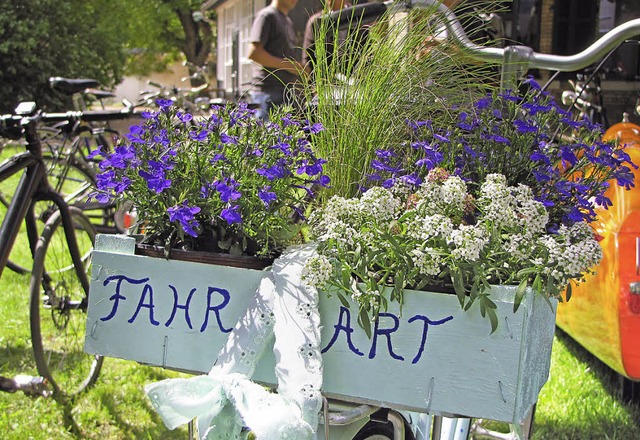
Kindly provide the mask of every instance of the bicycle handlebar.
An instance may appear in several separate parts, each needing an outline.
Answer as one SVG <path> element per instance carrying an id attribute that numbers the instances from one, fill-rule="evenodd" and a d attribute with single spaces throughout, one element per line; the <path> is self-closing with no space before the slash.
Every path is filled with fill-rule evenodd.
<path id="1" fill-rule="evenodd" d="M 130 108 L 119 110 L 79 111 L 70 111 L 62 113 L 47 113 L 36 110 L 35 102 L 26 102 L 20 104 L 16 109 L 15 113 L 0 115 L 0 137 L 4 137 L 15 138 L 17 135 L 16 130 L 31 122 L 35 122 L 54 123 L 66 121 L 72 123 L 80 121 L 85 122 L 93 122 L 123 120 L 140 114 Z"/>
<path id="2" fill-rule="evenodd" d="M 434 8 L 441 17 L 450 38 L 476 60 L 502 64 L 501 87 L 514 89 L 518 75 L 529 68 L 564 71 L 575 71 L 594 63 L 620 44 L 626 39 L 640 34 L 640 19 L 631 20 L 609 31 L 580 53 L 573 55 L 559 55 L 536 53 L 530 47 L 514 45 L 503 48 L 486 47 L 477 45 L 470 40 L 455 14 L 439 0 L 393 0 L 382 3 L 368 3 L 346 8 L 328 15 L 335 21 L 341 13 L 343 17 L 349 14 L 356 19 L 376 15 L 381 16 L 386 10 L 391 13 L 407 11 L 414 8 Z"/>

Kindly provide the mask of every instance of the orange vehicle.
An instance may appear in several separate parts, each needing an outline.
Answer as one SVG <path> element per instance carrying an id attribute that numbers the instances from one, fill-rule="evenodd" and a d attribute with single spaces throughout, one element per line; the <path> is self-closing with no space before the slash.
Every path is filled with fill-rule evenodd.
<path id="1" fill-rule="evenodd" d="M 588 276 L 585 282 L 573 287 L 570 304 L 559 304 L 556 324 L 581 345 L 615 371 L 631 380 L 640 382 L 640 170 L 636 169 L 634 173 L 636 186 L 628 191 L 612 183 L 608 195 L 613 204 L 608 210 L 600 209 L 598 213 L 598 221 L 593 225 L 603 250 L 603 258 L 596 270 L 596 274 Z M 624 145 L 633 163 L 640 165 L 640 126 L 631 123 L 626 119 L 613 125 L 604 133 L 603 140 L 616 140 Z"/>

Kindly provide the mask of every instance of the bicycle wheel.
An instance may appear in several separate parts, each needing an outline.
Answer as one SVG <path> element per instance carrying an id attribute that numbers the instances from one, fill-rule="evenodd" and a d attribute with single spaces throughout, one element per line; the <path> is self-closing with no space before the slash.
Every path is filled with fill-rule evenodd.
<path id="1" fill-rule="evenodd" d="M 88 159 L 83 156 L 82 149 L 93 149 L 85 143 L 91 141 L 85 137 L 78 136 L 72 140 L 67 139 L 66 142 L 72 145 L 67 146 L 61 145 L 55 146 L 55 139 L 50 139 L 43 154 L 43 159 L 47 168 L 47 174 L 49 182 L 54 190 L 63 196 L 67 204 L 76 206 L 84 211 L 98 231 L 108 233 L 123 232 L 114 224 L 115 204 L 101 204 L 95 201 L 89 202 L 87 196 L 96 189 L 96 175 L 98 168 L 97 162 Z M 55 205 L 49 205 L 45 211 L 36 213 L 40 219 L 44 220 L 56 210 Z M 97 143 L 92 147 L 97 149 L 97 145 L 109 145 L 102 134 L 97 134 L 90 140 Z M 65 140 L 59 138 L 57 142 L 65 142 Z"/>
<path id="2" fill-rule="evenodd" d="M 47 168 L 47 173 L 50 183 L 54 190 L 62 195 L 68 203 L 84 200 L 90 191 L 95 185 L 97 167 L 93 163 L 86 161 L 79 150 L 80 148 L 81 139 L 79 137 L 72 140 L 67 139 L 55 138 L 50 139 L 46 147 L 43 152 L 43 159 Z"/>
<path id="3" fill-rule="evenodd" d="M 353 440 L 415 440 L 415 437 L 406 419 L 401 414 L 394 412 L 395 416 L 395 420 L 399 423 L 404 425 L 404 434 L 401 439 L 395 437 L 394 423 L 392 422 L 390 409 L 382 409 L 371 415 L 371 420 L 360 429 L 353 438 Z"/>
<path id="4" fill-rule="evenodd" d="M 72 262 L 59 211 L 56 211 L 47 222 L 36 247 L 30 286 L 30 316 L 31 336 L 36 363 L 39 374 L 48 379 L 55 393 L 70 395 L 76 394 L 95 383 L 101 369 L 103 357 L 85 354 L 83 349 L 84 343 L 88 292 L 83 289 L 82 284 Z M 81 275 L 88 280 L 91 256 L 95 234 L 93 226 L 79 209 L 71 208 L 78 245 L 84 266 Z"/>

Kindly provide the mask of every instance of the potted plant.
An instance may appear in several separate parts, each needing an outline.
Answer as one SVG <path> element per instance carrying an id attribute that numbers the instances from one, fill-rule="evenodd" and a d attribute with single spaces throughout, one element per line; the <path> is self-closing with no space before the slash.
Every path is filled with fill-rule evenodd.
<path id="1" fill-rule="evenodd" d="M 97 190 L 91 196 L 102 202 L 116 200 L 133 206 L 139 220 L 133 228 L 139 232 L 141 248 L 160 247 L 166 256 L 178 256 L 193 252 L 222 253 L 218 262 L 238 261 L 238 257 L 248 256 L 264 260 L 267 264 L 288 245 L 301 241 L 300 226 L 306 207 L 319 188 L 328 186 L 329 179 L 323 172 L 324 160 L 314 154 L 309 137 L 322 129 L 321 125 L 298 120 L 287 114 L 274 115 L 272 122 L 265 122 L 255 117 L 245 104 L 213 107 L 211 116 L 205 119 L 196 118 L 174 106 L 172 100 L 158 100 L 159 111 L 143 113 L 144 123 L 133 127 L 112 152 L 94 151 L 93 156 L 102 156 L 99 166 L 101 171 L 97 176 Z"/>
<path id="2" fill-rule="evenodd" d="M 492 296 L 492 285 L 514 285 L 513 308 L 515 312 L 527 293 L 540 295 L 548 301 L 570 299 L 572 283 L 579 283 L 601 259 L 602 252 L 590 224 L 596 217 L 596 209 L 612 205 L 605 192 L 613 182 L 628 189 L 633 185 L 632 164 L 623 147 L 602 141 L 602 128 L 585 120 L 574 122 L 570 114 L 560 108 L 549 94 L 543 93 L 531 77 L 522 84 L 529 89 L 522 97 L 508 91 L 484 96 L 470 106 L 454 109 L 452 123 L 439 124 L 435 121 L 409 121 L 411 140 L 391 148 L 378 150 L 368 177 L 370 188 L 352 199 L 335 196 L 311 216 L 311 232 L 318 245 L 319 255 L 310 261 L 307 268 L 307 281 L 322 289 L 330 288 L 342 299 L 351 298 L 359 304 L 359 322 L 368 332 L 375 317 L 394 300 L 402 305 L 407 290 L 443 290 L 455 293 L 461 306 L 467 311 L 477 301 L 480 313 L 490 319 L 492 332 L 496 330 L 499 319 Z"/>
<path id="3" fill-rule="evenodd" d="M 577 282 L 600 257 L 597 243 L 587 224 L 593 217 L 595 203 L 607 205 L 604 191 L 612 178 L 624 186 L 633 184 L 625 151 L 599 141 L 600 131 L 586 121 L 574 122 L 529 80 L 524 84 L 531 89 L 521 98 L 511 92 L 497 92 L 468 102 L 477 95 L 473 75 L 452 75 L 457 58 L 440 52 L 429 60 L 410 58 L 423 38 L 414 34 L 411 45 L 389 45 L 397 40 L 375 32 L 354 75 L 370 76 L 372 82 L 358 81 L 343 105 L 337 107 L 328 94 L 321 94 L 313 115 L 332 127 L 316 138 L 331 167 L 334 197 L 311 208 L 311 238 L 317 242 L 317 254 L 305 262 L 304 283 L 320 289 L 318 308 L 322 323 L 318 344 L 323 363 L 324 396 L 436 414 L 459 414 L 518 423 L 525 417 L 548 376 L 557 302 L 570 282 Z M 193 372 L 208 372 L 225 343 L 252 341 L 253 335 L 232 332 L 248 316 L 259 325 L 273 317 L 247 308 L 265 272 L 228 272 L 170 260 L 160 267 L 149 258 L 133 255 L 132 242 L 101 244 L 94 254 L 94 271 L 87 324 L 87 351 Z M 286 204 L 289 214 L 276 216 L 288 226 L 263 234 L 245 226 L 245 218 L 263 215 L 250 209 L 266 205 L 258 192 L 272 181 L 250 185 L 256 195 L 253 203 L 242 205 L 230 179 L 213 192 L 216 205 L 190 206 L 204 183 L 180 182 L 192 189 L 188 198 L 181 191 L 158 207 L 151 202 L 158 194 L 138 171 L 136 191 L 147 191 L 140 201 L 152 206 L 139 214 L 149 237 L 189 247 L 193 241 L 190 231 L 198 232 L 213 220 L 224 220 L 229 209 L 242 215 L 241 224 L 219 223 L 206 233 L 218 248 L 271 256 L 265 237 L 292 237 L 290 220 L 302 212 Z M 321 158 L 296 164 L 304 181 L 302 194 L 328 182 L 319 169 Z M 274 384 L 274 354 L 268 351 L 251 376 L 262 383 Z M 224 168 L 221 177 L 235 180 L 280 175 L 272 162 L 266 167 L 252 167 L 253 173 L 231 174 Z M 97 197 L 126 197 L 108 173 Z M 277 120 L 283 128 L 312 133 L 319 128 L 312 124 L 292 125 L 290 117 Z M 229 113 L 227 125 L 249 133 L 269 131 L 270 125 L 238 127 Z M 315 304 L 301 302 L 289 316 L 308 315 Z M 431 67 L 413 84 L 413 69 L 427 61 Z M 419 105 L 420 114 L 438 114 L 438 119 L 424 120 L 410 117 Z M 240 364 L 257 356 L 249 350 L 234 354 Z M 440 100 L 424 99 L 426 92 L 441 86 Z M 387 47 L 388 64 L 377 59 L 377 47 Z M 302 355 L 315 356 L 315 351 L 303 346 L 292 347 Z M 277 140 L 270 152 L 288 156 Z M 316 76 L 316 91 L 332 86 Z M 178 176 L 195 181 L 191 166 Z M 160 234 L 158 230 L 171 221 L 173 230 Z M 198 146 L 197 132 L 184 140 Z M 367 177 L 361 171 L 367 163 L 372 171 Z M 357 186 L 368 188 L 354 197 Z M 213 146 L 225 144 L 219 136 Z M 310 392 L 304 383 L 299 392 Z"/>

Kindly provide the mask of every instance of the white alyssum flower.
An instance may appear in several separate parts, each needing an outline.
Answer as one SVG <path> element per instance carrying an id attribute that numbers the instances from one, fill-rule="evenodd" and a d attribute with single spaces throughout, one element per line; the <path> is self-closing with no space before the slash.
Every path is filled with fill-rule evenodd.
<path id="1" fill-rule="evenodd" d="M 361 216 L 375 219 L 379 221 L 388 221 L 395 218 L 398 214 L 402 205 L 401 200 L 393 195 L 390 190 L 382 187 L 374 187 L 364 192 L 358 203 L 358 211 Z"/>
<path id="2" fill-rule="evenodd" d="M 351 294 L 352 297 L 358 304 L 369 307 L 373 309 L 378 309 L 380 302 L 380 293 L 376 290 L 372 290 L 368 289 L 365 291 L 358 289 L 352 289 Z"/>
<path id="3" fill-rule="evenodd" d="M 456 247 L 450 252 L 454 258 L 465 260 L 469 262 L 477 261 L 478 260 L 483 249 L 489 241 L 489 238 L 485 230 L 473 225 L 460 225 L 459 229 L 454 230 L 448 239 L 449 243 Z"/>
<path id="4" fill-rule="evenodd" d="M 477 203 L 484 215 L 484 220 L 493 222 L 496 226 L 511 228 L 517 224 L 517 216 L 515 211 L 516 201 L 507 185 L 505 176 L 500 174 L 489 174 L 480 189 L 480 195 Z"/>
<path id="5" fill-rule="evenodd" d="M 328 200 L 322 211 L 313 211 L 310 216 L 309 220 L 316 225 L 315 228 L 322 233 L 323 228 L 338 220 L 342 220 L 352 222 L 355 214 L 357 213 L 358 200 L 354 199 L 347 199 L 337 196 L 335 196 Z"/>
<path id="6" fill-rule="evenodd" d="M 417 192 L 419 200 L 416 210 L 424 215 L 429 215 L 440 214 L 450 216 L 462 216 L 468 196 L 467 187 L 463 180 L 457 176 L 449 176 L 444 182 L 440 183 L 436 181 L 428 181 L 423 182 Z"/>
<path id="7" fill-rule="evenodd" d="M 568 227 L 564 226 L 560 227 L 557 234 L 541 237 L 540 242 L 546 249 L 548 253 L 547 266 L 543 272 L 552 277 L 560 285 L 566 285 L 571 278 L 577 278 L 582 274 L 587 273 L 594 265 L 598 264 L 602 257 L 601 247 L 593 237 L 593 233 L 587 224 L 581 222 Z"/>
<path id="8" fill-rule="evenodd" d="M 544 233 L 546 226 L 549 221 L 549 214 L 542 203 L 531 199 L 521 201 L 516 209 L 518 222 L 521 228 L 529 235 L 534 234 Z"/>
<path id="9" fill-rule="evenodd" d="M 513 234 L 508 236 L 504 243 L 505 248 L 504 248 L 508 255 L 515 259 L 524 261 L 531 260 L 533 263 L 532 254 L 536 251 L 537 237 L 529 234 L 526 235 L 522 234 Z M 540 259 L 538 259 L 539 263 L 534 262 L 535 265 L 541 265 L 542 263 Z"/>
<path id="10" fill-rule="evenodd" d="M 442 183 L 441 192 L 442 202 L 456 212 L 464 212 L 465 202 L 468 196 L 466 183 L 458 176 L 450 176 Z"/>
<path id="11" fill-rule="evenodd" d="M 415 266 L 419 268 L 420 273 L 429 276 L 436 276 L 442 271 L 443 258 L 432 248 L 428 248 L 422 249 L 424 250 L 415 249 L 411 251 L 411 257 Z"/>
<path id="12" fill-rule="evenodd" d="M 399 199 L 404 200 L 411 194 L 413 193 L 414 189 L 413 185 L 410 184 L 404 180 L 399 179 L 394 182 L 393 186 L 389 189 L 393 196 Z"/>
<path id="13" fill-rule="evenodd" d="M 435 214 L 436 215 L 420 216 L 416 216 L 407 223 L 407 235 L 412 238 L 419 241 L 425 242 L 430 239 L 436 237 L 446 237 L 450 235 L 454 229 L 454 226 L 451 220 L 443 215 Z"/>
<path id="14" fill-rule="evenodd" d="M 306 285 L 322 290 L 326 287 L 327 283 L 331 278 L 333 274 L 333 266 L 329 258 L 323 255 L 317 255 L 307 259 L 302 269 L 301 278 Z"/>
<path id="15" fill-rule="evenodd" d="M 344 221 L 335 219 L 333 222 L 323 222 L 316 234 L 321 233 L 315 237 L 318 242 L 326 242 L 332 240 L 345 245 L 352 245 L 356 242 L 356 238 L 359 236 L 359 232 L 350 224 Z"/>

